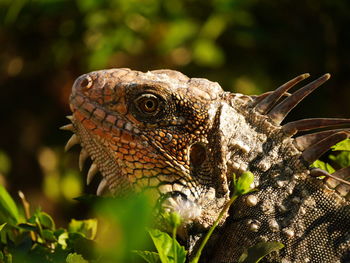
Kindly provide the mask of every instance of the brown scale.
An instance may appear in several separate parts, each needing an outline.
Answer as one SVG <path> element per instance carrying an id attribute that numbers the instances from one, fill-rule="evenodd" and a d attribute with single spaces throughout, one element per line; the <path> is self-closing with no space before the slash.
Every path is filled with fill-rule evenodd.
<path id="1" fill-rule="evenodd" d="M 92 120 L 85 119 L 82 123 L 85 127 L 93 132 L 97 136 L 103 140 L 109 141 L 113 141 L 115 142 L 108 147 L 113 150 L 116 158 L 120 160 L 124 160 L 125 166 L 126 167 L 122 167 L 121 171 L 128 176 L 130 182 L 135 184 L 136 180 L 134 173 L 135 167 L 134 162 L 139 163 L 137 164 L 144 163 L 140 165 L 143 169 L 150 170 L 154 169 L 156 165 L 161 168 L 165 166 L 165 163 L 160 162 L 159 158 L 155 159 L 152 159 L 147 151 L 139 149 L 140 156 L 134 150 L 132 153 L 131 148 L 136 148 L 137 145 L 141 145 L 135 140 L 134 136 L 127 131 L 119 130 L 125 126 L 125 122 L 121 120 L 117 120 L 116 124 L 119 129 L 118 130 L 119 137 L 114 136 L 114 137 L 103 129 L 98 129 Z M 150 172 L 142 172 L 143 176 L 147 175 L 151 176 Z M 168 170 L 164 169 L 157 172 L 158 175 L 161 171 L 165 172 Z M 137 174 L 140 175 L 140 172 Z"/>

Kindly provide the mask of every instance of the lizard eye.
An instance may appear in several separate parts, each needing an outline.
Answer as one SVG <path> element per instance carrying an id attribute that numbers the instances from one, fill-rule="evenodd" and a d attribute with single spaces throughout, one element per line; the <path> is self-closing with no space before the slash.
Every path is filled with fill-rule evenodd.
<path id="1" fill-rule="evenodd" d="M 143 112 L 147 114 L 154 114 L 158 112 L 159 108 L 159 100 L 155 95 L 151 94 L 145 94 L 136 99 L 136 104 L 139 109 Z"/>

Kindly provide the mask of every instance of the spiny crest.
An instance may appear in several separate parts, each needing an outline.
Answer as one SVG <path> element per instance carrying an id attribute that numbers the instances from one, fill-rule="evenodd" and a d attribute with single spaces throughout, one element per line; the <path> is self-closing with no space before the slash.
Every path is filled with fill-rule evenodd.
<path id="1" fill-rule="evenodd" d="M 274 124 L 279 125 L 291 110 L 298 104 L 308 95 L 330 78 L 330 74 L 326 74 L 305 86 L 292 94 L 287 94 L 287 98 L 281 101 L 280 100 L 291 88 L 301 81 L 309 77 L 309 74 L 302 74 L 284 84 L 272 92 L 269 92 L 256 97 L 252 104 L 256 111 L 262 114 L 267 115 Z M 295 137 L 294 142 L 295 146 L 302 152 L 301 156 L 307 163 L 311 164 L 324 154 L 329 148 L 337 143 L 350 137 L 350 131 L 348 127 L 341 129 L 335 129 L 316 132 Z M 308 131 L 323 128 L 330 128 L 335 126 L 350 125 L 350 119 L 332 118 L 311 118 L 290 122 L 282 125 L 283 132 L 288 136 L 292 136 L 302 131 Z M 350 200 L 350 168 L 344 168 L 332 174 L 330 174 L 320 169 L 311 169 L 311 175 L 316 177 L 325 176 L 324 181 L 331 187 L 340 190 L 341 196 L 347 196 Z"/>

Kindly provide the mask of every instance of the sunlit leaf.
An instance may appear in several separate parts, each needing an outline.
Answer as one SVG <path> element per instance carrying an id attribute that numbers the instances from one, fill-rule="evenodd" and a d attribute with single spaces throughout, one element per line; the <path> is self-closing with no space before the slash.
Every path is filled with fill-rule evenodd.
<path id="1" fill-rule="evenodd" d="M 350 151 L 350 139 L 345 139 L 347 140 L 344 140 L 331 147 L 332 151 Z"/>
<path id="2" fill-rule="evenodd" d="M 145 251 L 135 250 L 132 252 L 138 255 L 143 258 L 143 259 L 149 263 L 158 263 L 162 262 L 160 260 L 159 254 L 155 252 Z"/>
<path id="3" fill-rule="evenodd" d="M 97 219 L 92 219 L 80 220 L 72 219 L 68 227 L 68 231 L 74 233 L 79 233 L 81 234 L 85 237 L 89 239 L 94 239 L 96 235 L 97 229 Z"/>
<path id="4" fill-rule="evenodd" d="M 316 160 L 311 166 L 312 167 L 319 168 L 328 172 L 328 173 L 332 173 L 336 171 L 335 170 L 331 165 L 320 160 Z"/>
<path id="5" fill-rule="evenodd" d="M 82 257 L 82 255 L 75 253 L 72 253 L 68 254 L 68 255 L 66 259 L 66 263 L 90 263 Z"/>
<path id="6" fill-rule="evenodd" d="M 175 243 L 174 241 L 168 234 L 157 229 L 151 229 L 150 228 L 149 233 L 156 248 L 158 252 L 159 256 L 160 259 L 162 263 L 173 262 L 175 263 L 174 258 L 174 252 L 175 250 L 177 260 L 176 263 L 181 263 L 185 262 L 187 253 L 183 246 L 181 246 L 175 239 Z M 175 248 L 172 246 L 175 245 Z"/>
<path id="7" fill-rule="evenodd" d="M 0 185 L 0 222 L 7 222 L 13 225 L 14 225 L 18 222 L 19 218 L 19 213 L 16 205 L 13 199 L 2 185 Z"/>
<path id="8" fill-rule="evenodd" d="M 57 241 L 59 245 L 60 244 L 62 248 L 62 249 L 66 249 L 67 247 L 67 239 L 69 238 L 69 234 L 65 231 L 59 234 L 58 235 Z"/>
<path id="9" fill-rule="evenodd" d="M 7 223 L 4 223 L 0 225 L 0 233 L 4 227 L 5 227 Z"/>
<path id="10" fill-rule="evenodd" d="M 247 193 L 251 190 L 251 186 L 254 181 L 254 174 L 248 171 L 241 174 L 237 180 L 237 181 L 235 184 L 235 190 L 236 194 L 241 195 Z"/>
<path id="11" fill-rule="evenodd" d="M 172 252 L 172 245 L 173 241 L 171 237 L 168 234 L 161 231 L 157 229 L 150 229 L 149 232 L 150 235 L 157 250 L 162 263 L 167 263 L 171 261 L 167 258 Z"/>
<path id="12" fill-rule="evenodd" d="M 258 262 L 264 257 L 270 253 L 274 251 L 277 251 L 283 248 L 285 246 L 281 243 L 277 242 L 261 242 L 249 248 L 243 253 L 239 259 L 238 263 L 256 263 Z"/>
<path id="13" fill-rule="evenodd" d="M 51 216 L 48 214 L 42 211 L 37 211 L 36 214 L 42 226 L 42 227 L 53 230 L 55 229 L 55 223 Z"/>
<path id="14" fill-rule="evenodd" d="M 170 212 L 172 213 L 167 212 L 163 212 L 165 213 L 162 213 L 162 217 L 164 218 L 165 224 L 169 225 L 172 228 L 176 228 L 181 225 L 181 222 L 182 220 L 179 214 L 175 212 Z"/>
<path id="15" fill-rule="evenodd" d="M 41 234 L 42 234 L 42 237 L 46 240 L 50 242 L 54 242 L 58 240 L 57 239 L 52 230 L 46 229 L 44 229 Z"/>
<path id="16" fill-rule="evenodd" d="M 339 165 L 344 168 L 350 166 L 350 152 L 347 151 L 343 151 L 338 154 L 335 154 L 329 155 L 329 159 L 333 161 Z"/>

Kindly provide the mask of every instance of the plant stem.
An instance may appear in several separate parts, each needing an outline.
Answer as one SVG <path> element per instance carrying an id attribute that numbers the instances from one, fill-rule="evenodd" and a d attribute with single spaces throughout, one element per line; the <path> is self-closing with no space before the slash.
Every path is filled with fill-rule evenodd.
<path id="1" fill-rule="evenodd" d="M 25 218 L 28 220 L 31 217 L 30 212 L 30 205 L 25 196 L 23 192 L 22 191 L 18 191 L 18 194 L 22 203 L 24 210 L 25 214 Z M 37 239 L 35 232 L 31 231 L 30 232 L 30 236 L 32 240 L 32 241 L 36 241 Z"/>
<path id="2" fill-rule="evenodd" d="M 174 262 L 177 263 L 177 254 L 176 247 L 177 249 L 176 244 L 176 238 L 177 226 L 175 226 L 174 225 L 172 234 L 173 242 L 173 248 L 174 258 Z"/>
<path id="3" fill-rule="evenodd" d="M 195 257 L 189 262 L 192 263 L 198 263 L 200 257 L 203 249 L 208 241 L 213 232 L 218 225 L 224 215 L 232 204 L 237 198 L 239 195 L 238 196 L 235 192 L 233 195 L 228 202 L 227 202 L 212 226 L 207 233 L 202 242 L 199 248 L 196 253 Z"/>

